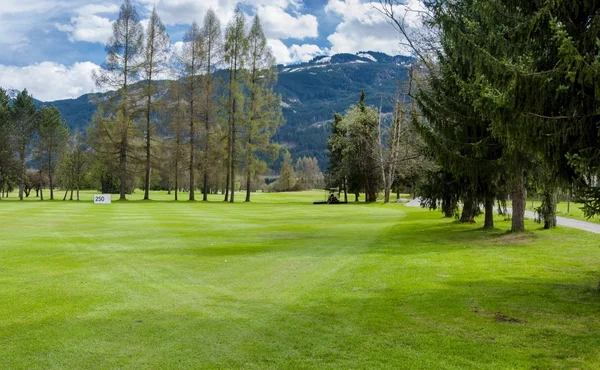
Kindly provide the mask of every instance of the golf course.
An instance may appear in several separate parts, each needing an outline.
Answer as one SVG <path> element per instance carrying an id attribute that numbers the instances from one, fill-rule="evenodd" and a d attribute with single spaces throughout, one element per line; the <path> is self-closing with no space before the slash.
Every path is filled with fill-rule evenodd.
<path id="1" fill-rule="evenodd" d="M 139 369 L 222 368 L 245 369 L 415 369 L 424 368 L 449 369 L 596 369 L 600 367 L 600 295 L 596 290 L 600 276 L 598 235 L 561 227 L 546 231 L 532 221 L 525 221 L 529 232 L 509 233 L 511 222 L 497 217 L 495 230 L 482 230 L 479 217 L 476 224 L 460 224 L 435 212 L 393 204 L 311 205 L 312 201 L 324 197 L 321 191 L 253 195 L 253 203 L 223 203 L 218 195 L 206 202 L 172 201 L 165 191 L 152 193 L 152 201 L 142 201 L 139 191 L 127 201 L 94 206 L 92 192 L 83 193 L 81 202 L 0 200 L 0 369 L 91 369 L 114 368 Z"/>

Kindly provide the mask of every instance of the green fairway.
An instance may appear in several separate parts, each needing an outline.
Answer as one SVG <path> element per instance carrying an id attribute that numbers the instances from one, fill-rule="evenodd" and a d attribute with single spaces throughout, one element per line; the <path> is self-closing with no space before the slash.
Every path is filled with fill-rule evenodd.
<path id="1" fill-rule="evenodd" d="M 395 204 L 312 205 L 311 201 L 322 199 L 324 193 L 254 194 L 252 204 L 242 203 L 244 193 L 237 194 L 238 204 L 225 204 L 216 195 L 211 202 L 171 202 L 166 193 L 152 193 L 153 201 L 116 202 L 111 205 L 92 205 L 92 193 L 84 193 L 85 202 L 16 202 L 14 195 L 0 201 L 0 369 L 184 368 L 293 369 L 301 368 L 408 369 L 600 368 L 600 295 L 595 291 L 600 275 L 598 235 L 562 228 L 545 232 L 529 220 L 527 226 L 531 233 L 509 234 L 510 222 L 497 219 L 497 231 L 481 231 L 479 225 L 460 225 L 436 213 Z"/>

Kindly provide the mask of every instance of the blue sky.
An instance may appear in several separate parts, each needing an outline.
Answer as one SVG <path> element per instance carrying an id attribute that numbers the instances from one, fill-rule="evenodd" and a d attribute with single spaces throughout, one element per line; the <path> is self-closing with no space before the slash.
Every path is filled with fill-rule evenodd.
<path id="1" fill-rule="evenodd" d="M 45 101 L 76 97 L 94 90 L 92 71 L 100 67 L 105 57 L 104 45 L 111 32 L 111 23 L 117 16 L 121 0 L 3 0 L 0 9 L 0 86 L 5 88 L 28 89 L 36 97 Z M 364 50 L 382 51 L 391 54 L 399 54 L 400 47 L 397 33 L 376 9 L 379 1 L 349 0 L 134 0 L 142 19 L 146 19 L 153 5 L 157 7 L 158 14 L 166 24 L 173 43 L 179 42 L 191 22 L 195 20 L 201 23 L 207 10 L 211 8 L 215 10 L 224 28 L 238 2 L 249 17 L 258 14 L 273 52 L 279 63 L 288 64 L 311 60 L 314 56 L 347 52 L 354 53 Z M 414 7 L 421 3 L 417 0 L 406 0 L 407 6 Z"/>

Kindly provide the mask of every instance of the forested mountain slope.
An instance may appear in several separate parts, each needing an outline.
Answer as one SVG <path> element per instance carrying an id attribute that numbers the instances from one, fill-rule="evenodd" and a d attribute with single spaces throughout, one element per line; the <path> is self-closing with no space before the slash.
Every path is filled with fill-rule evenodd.
<path id="1" fill-rule="evenodd" d="M 407 66 L 411 61 L 410 57 L 398 56 L 393 57 L 379 52 L 366 52 L 355 54 L 340 54 L 329 57 L 317 57 L 310 62 L 292 66 L 279 66 L 279 78 L 276 90 L 282 97 L 282 110 L 286 122 L 279 130 L 274 140 L 287 145 L 295 158 L 303 156 L 312 156 L 317 157 L 322 168 L 327 168 L 326 140 L 329 134 L 329 124 L 334 112 L 343 112 L 358 101 L 361 90 L 365 90 L 368 104 L 378 106 L 383 103 L 383 113 L 390 113 L 393 109 L 392 101 L 403 81 L 407 80 Z M 41 105 L 53 105 L 58 108 L 71 130 L 85 131 L 91 120 L 96 108 L 93 102 L 94 94 L 87 94 L 78 98 L 48 102 L 40 102 Z"/>

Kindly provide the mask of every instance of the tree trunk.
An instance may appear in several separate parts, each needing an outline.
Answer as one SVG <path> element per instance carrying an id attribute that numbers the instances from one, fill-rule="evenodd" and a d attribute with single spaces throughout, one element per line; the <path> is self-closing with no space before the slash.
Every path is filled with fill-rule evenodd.
<path id="1" fill-rule="evenodd" d="M 463 223 L 475 223 L 475 218 L 477 205 L 474 199 L 471 195 L 466 195 L 468 196 L 465 196 L 463 208 L 461 215 L 460 222 Z"/>
<path id="2" fill-rule="evenodd" d="M 195 154 L 194 145 L 195 147 L 194 140 L 194 130 L 193 117 L 190 123 L 190 178 L 190 182 L 189 186 L 190 190 L 189 195 L 189 200 L 194 202 L 195 198 L 195 171 L 194 164 Z M 193 108 L 192 111 L 193 113 Z"/>
<path id="3" fill-rule="evenodd" d="M 21 170 L 19 182 L 19 199 L 22 200 L 24 199 L 24 195 L 25 175 L 25 148 L 23 147 L 21 148 L 20 157 L 20 170 Z"/>
<path id="4" fill-rule="evenodd" d="M 384 197 L 384 203 L 389 203 L 390 201 L 390 196 L 391 188 L 386 182 Z"/>
<path id="5" fill-rule="evenodd" d="M 123 201 L 126 200 L 126 192 L 127 170 L 126 168 L 127 164 L 127 136 L 125 133 L 122 137 L 122 141 L 120 151 L 120 164 L 119 162 L 120 170 L 120 196 L 119 200 Z"/>
<path id="6" fill-rule="evenodd" d="M 512 224 L 511 231 L 516 232 L 521 232 L 525 230 L 524 219 L 525 219 L 526 197 L 526 192 L 524 179 L 525 173 L 524 169 L 518 168 L 511 191 L 512 207 Z"/>
<path id="7" fill-rule="evenodd" d="M 494 197 L 489 194 L 485 196 L 484 205 L 484 210 L 485 214 L 484 221 L 484 229 L 493 229 L 494 227 Z"/>
<path id="8" fill-rule="evenodd" d="M 236 108 L 236 104 L 237 102 L 234 96 L 233 103 L 233 111 L 232 123 L 231 146 L 231 190 L 230 203 L 234 203 L 235 191 L 235 180 L 236 158 L 236 124 L 235 120 Z"/>
<path id="9" fill-rule="evenodd" d="M 557 225 L 556 211 L 557 207 L 557 193 L 556 189 L 551 189 L 544 192 L 544 198 L 543 207 L 545 208 L 544 213 L 544 229 L 550 229 L 556 227 Z"/>
<path id="10" fill-rule="evenodd" d="M 449 197 L 445 197 L 442 201 L 442 212 L 444 213 L 444 217 L 446 218 L 450 218 L 454 217 L 454 205 L 451 198 Z"/>
<path id="11" fill-rule="evenodd" d="M 146 120 L 146 151 L 145 186 L 144 200 L 149 200 L 150 177 L 151 161 L 151 145 L 150 138 L 151 140 L 150 129 L 150 124 L 151 116 L 150 112 L 151 108 L 151 95 L 149 94 L 147 103 Z M 150 88 L 150 86 L 147 87 Z"/>
<path id="12" fill-rule="evenodd" d="M 248 163 L 247 177 L 247 181 L 246 188 L 247 192 L 245 202 L 250 202 L 251 183 L 251 173 L 250 166 Z"/>
<path id="13" fill-rule="evenodd" d="M 343 180 L 344 194 L 344 200 L 347 204 L 348 200 L 347 185 L 347 180 L 345 176 Z"/>
<path id="14" fill-rule="evenodd" d="M 48 170 L 49 180 L 50 196 L 50 200 L 54 200 L 53 191 L 53 175 L 51 163 L 52 163 L 51 155 L 49 152 L 48 157 Z"/>

